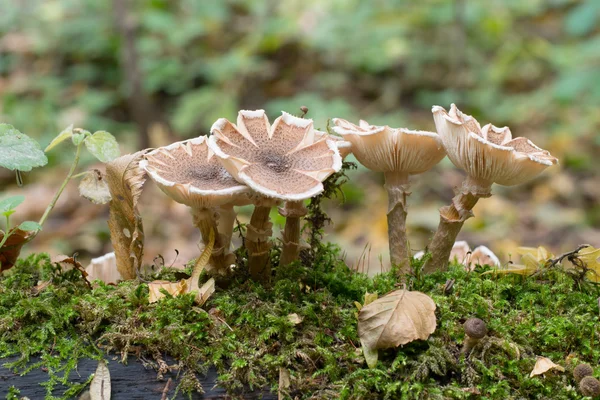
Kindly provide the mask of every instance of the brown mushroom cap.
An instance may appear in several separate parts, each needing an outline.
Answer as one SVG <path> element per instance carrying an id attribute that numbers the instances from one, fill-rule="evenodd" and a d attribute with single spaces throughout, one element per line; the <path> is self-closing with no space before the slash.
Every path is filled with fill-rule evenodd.
<path id="1" fill-rule="evenodd" d="M 206 208 L 229 204 L 240 205 L 249 203 L 248 195 L 249 188 L 236 181 L 220 163 L 218 157 L 208 148 L 206 137 L 202 136 L 197 138 L 172 144 L 164 147 L 158 148 L 147 154 L 140 165 L 157 184 L 163 192 L 176 201 L 194 208 Z"/>
<path id="2" fill-rule="evenodd" d="M 249 111 L 241 110 L 235 125 L 223 118 L 216 121 L 211 128 L 212 135 L 209 140 L 209 146 L 221 160 L 225 168 L 238 180 L 264 196 L 289 201 L 299 201 L 315 196 L 323 191 L 323 181 L 331 174 L 340 170 L 342 162 L 338 148 L 334 141 L 326 137 L 319 137 L 314 129 L 312 120 L 299 118 L 285 112 L 270 125 L 264 110 Z"/>
<path id="3" fill-rule="evenodd" d="M 466 335 L 472 338 L 479 339 L 484 338 L 487 334 L 487 328 L 486 323 L 482 320 L 478 318 L 470 318 L 463 324 Z"/>
<path id="4" fill-rule="evenodd" d="M 579 383 L 584 377 L 588 376 L 592 376 L 594 372 L 593 368 L 590 365 L 586 364 L 579 364 L 574 368 L 573 373 L 573 374 L 575 381 Z"/>
<path id="5" fill-rule="evenodd" d="M 352 143 L 352 151 L 359 162 L 375 172 L 401 172 L 409 174 L 417 174 L 427 171 L 440 161 L 446 155 L 441 140 L 438 134 L 431 132 L 410 130 L 405 128 L 394 129 L 387 126 L 375 126 L 361 120 L 358 126 L 342 119 L 336 118 L 332 120 L 335 125 L 332 129 L 346 140 Z"/>
<path id="6" fill-rule="evenodd" d="M 434 106 L 432 110 L 437 130 L 443 142 L 450 160 L 458 167 L 466 171 L 471 177 L 491 183 L 496 183 L 507 186 L 520 184 L 538 175 L 548 167 L 555 164 L 559 161 L 547 151 L 536 146 L 529 140 L 523 137 L 513 138 L 509 128 L 505 127 L 500 128 L 489 124 L 482 128 L 476 119 L 461 112 L 453 103 L 449 112 L 438 106 Z"/>
<path id="7" fill-rule="evenodd" d="M 579 386 L 581 393 L 585 396 L 595 397 L 600 396 L 600 382 L 595 378 L 591 376 L 586 376 L 580 381 Z"/>

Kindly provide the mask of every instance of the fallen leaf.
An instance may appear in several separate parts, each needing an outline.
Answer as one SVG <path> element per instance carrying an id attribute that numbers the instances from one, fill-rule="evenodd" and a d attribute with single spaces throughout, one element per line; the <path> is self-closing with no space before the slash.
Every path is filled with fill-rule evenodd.
<path id="1" fill-rule="evenodd" d="M 109 218 L 108 223 L 111 235 L 111 240 L 114 249 L 117 262 L 117 267 L 123 279 L 134 279 L 141 265 L 142 261 L 144 236 L 141 216 L 137 208 L 138 202 L 145 179 L 145 172 L 138 166 L 145 151 L 141 151 L 136 153 L 122 156 L 107 164 L 106 169 L 106 180 L 111 196 Z"/>
<path id="2" fill-rule="evenodd" d="M 58 265 L 61 269 L 61 271 L 65 272 L 73 269 L 77 269 L 81 273 L 82 277 L 87 285 L 91 288 L 91 285 L 87 277 L 88 275 L 83 267 L 74 257 L 63 255 L 59 255 L 51 257 L 51 262 Z"/>
<path id="3" fill-rule="evenodd" d="M 368 366 L 372 368 L 377 364 L 377 349 L 382 349 L 396 347 L 418 339 L 425 340 L 435 331 L 436 325 L 435 309 L 436 305 L 430 297 L 420 292 L 401 289 L 392 292 L 363 307 L 360 311 L 358 317 L 358 332 Z"/>
<path id="4" fill-rule="evenodd" d="M 201 307 L 215 291 L 215 282 L 214 278 L 210 278 L 203 286 L 199 288 L 196 295 L 195 302 Z"/>
<path id="5" fill-rule="evenodd" d="M 297 313 L 294 313 L 287 315 L 288 320 L 293 324 L 296 325 L 300 324 L 303 320 L 302 316 L 301 318 Z"/>
<path id="6" fill-rule="evenodd" d="M 522 256 L 520 261 L 524 264 L 528 264 L 536 269 L 540 267 L 545 265 L 554 255 L 548 251 L 544 246 L 540 246 L 536 248 L 532 247 L 519 247 L 516 249 L 516 253 Z"/>
<path id="7" fill-rule="evenodd" d="M 91 400 L 110 400 L 111 396 L 111 382 L 110 373 L 105 361 L 103 360 L 98 363 L 98 366 L 95 373 L 90 386 L 90 396 Z"/>
<path id="8" fill-rule="evenodd" d="M 163 289 L 168 293 L 173 296 L 177 296 L 184 293 L 187 293 L 187 280 L 182 280 L 175 282 L 168 281 L 164 280 L 156 280 L 148 283 L 149 291 L 149 303 L 154 303 L 161 299 L 165 297 L 165 294 L 160 291 Z"/>
<path id="9" fill-rule="evenodd" d="M 587 246 L 579 251 L 577 254 L 577 258 L 582 261 L 589 270 L 586 275 L 586 278 L 590 280 L 591 282 L 600 283 L 600 249 L 597 249 L 591 246 Z"/>
<path id="10" fill-rule="evenodd" d="M 529 276 L 537 271 L 537 267 L 532 267 L 529 265 L 512 264 L 508 264 L 508 265 L 493 269 L 482 273 L 482 275 L 490 274 L 495 275 L 516 274 L 525 276 Z"/>
<path id="11" fill-rule="evenodd" d="M 0 272 L 7 270 L 13 267 L 20 254 L 22 248 L 36 232 L 24 231 L 20 229 L 15 229 L 4 244 L 0 249 Z M 5 233 L 0 230 L 0 242 L 4 237 Z"/>
<path id="12" fill-rule="evenodd" d="M 562 372 L 566 370 L 561 366 L 556 364 L 549 359 L 549 358 L 538 356 L 536 363 L 533 369 L 530 374 L 530 378 L 531 377 L 543 374 L 553 369 Z"/>
<path id="13" fill-rule="evenodd" d="M 99 169 L 91 169 L 79 183 L 79 192 L 81 196 L 96 204 L 106 204 L 111 200 L 111 196 L 109 188 L 104 175 Z"/>
<path id="14" fill-rule="evenodd" d="M 122 277 L 117 268 L 115 253 L 111 252 L 106 254 L 103 256 L 92 259 L 89 265 L 84 269 L 88 274 L 88 280 L 99 280 L 108 284 L 116 284 Z"/>
<path id="15" fill-rule="evenodd" d="M 290 386 L 290 375 L 289 371 L 285 368 L 280 366 L 279 370 L 279 374 L 278 395 L 278 400 L 281 400 L 286 398 L 285 393 Z"/>

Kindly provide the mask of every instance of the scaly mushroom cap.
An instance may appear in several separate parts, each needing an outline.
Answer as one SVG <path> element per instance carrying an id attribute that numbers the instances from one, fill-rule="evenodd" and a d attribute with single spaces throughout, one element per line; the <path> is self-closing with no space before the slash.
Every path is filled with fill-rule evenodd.
<path id="1" fill-rule="evenodd" d="M 299 118 L 284 112 L 270 125 L 264 110 L 250 111 L 241 110 L 238 115 L 237 124 L 233 124 L 224 118 L 217 120 L 212 127 L 209 146 L 222 161 L 223 165 L 237 180 L 246 184 L 262 195 L 278 199 L 296 201 L 307 199 L 316 195 L 323 191 L 322 181 L 341 168 L 342 160 L 336 143 L 327 136 L 318 135 L 314 129 L 312 120 Z"/>
<path id="2" fill-rule="evenodd" d="M 471 177 L 492 183 L 508 186 L 517 185 L 535 177 L 548 167 L 556 164 L 558 160 L 547 151 L 540 148 L 524 137 L 512 138 L 511 130 L 507 127 L 499 128 L 489 124 L 482 128 L 476 119 L 461 112 L 453 103 L 449 113 L 443 108 L 437 105 L 432 108 L 436 128 L 442 140 L 449 158 L 457 167 L 466 171 Z"/>
<path id="3" fill-rule="evenodd" d="M 580 381 L 579 386 L 581 393 L 585 396 L 595 397 L 600 396 L 600 382 L 595 378 L 591 376 L 586 376 Z"/>
<path id="4" fill-rule="evenodd" d="M 472 338 L 479 339 L 484 338 L 487 334 L 487 327 L 484 321 L 478 318 L 469 318 L 464 324 L 464 328 L 466 335 Z"/>
<path id="5" fill-rule="evenodd" d="M 588 376 L 592 376 L 594 372 L 593 368 L 590 365 L 586 364 L 579 364 L 574 368 L 573 373 L 573 374 L 575 381 L 579 383 L 584 377 Z"/>
<path id="6" fill-rule="evenodd" d="M 334 118 L 332 122 L 336 125 L 331 129 L 352 144 L 352 152 L 360 163 L 373 171 L 382 172 L 403 172 L 409 174 L 417 174 L 427 171 L 440 161 L 446 155 L 440 138 L 438 134 L 431 132 L 410 130 L 404 128 L 394 129 L 387 126 L 373 126 L 362 120 L 358 126 L 342 119 Z"/>
<path id="7" fill-rule="evenodd" d="M 176 201 L 196 209 L 208 208 L 228 204 L 238 205 L 249 204 L 248 193 L 249 189 L 234 179 L 220 163 L 219 159 L 208 146 L 205 135 L 197 138 L 172 144 L 165 147 L 158 148 L 147 154 L 140 165 L 157 184 L 162 191 Z"/>

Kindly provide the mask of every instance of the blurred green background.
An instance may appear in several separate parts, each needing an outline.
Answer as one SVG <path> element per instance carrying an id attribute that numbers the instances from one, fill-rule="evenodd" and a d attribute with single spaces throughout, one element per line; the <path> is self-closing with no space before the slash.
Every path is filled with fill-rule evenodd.
<path id="1" fill-rule="evenodd" d="M 0 121 L 9 123 L 45 144 L 71 122 L 92 131 L 102 129 L 114 133 L 124 153 L 204 134 L 218 117 L 235 118 L 238 109 L 264 108 L 273 119 L 283 110 L 298 114 L 300 106 L 307 106 L 316 126 L 325 130 L 328 118 L 337 117 L 432 131 L 431 105 L 448 106 L 453 102 L 483 123 L 510 126 L 514 136 L 526 136 L 560 159 L 560 164 L 526 185 L 510 188 L 494 187 L 494 197 L 481 201 L 460 235 L 474 246 L 487 243 L 505 262 L 516 245 L 548 245 L 555 253 L 585 243 L 600 245 L 600 0 L 374 0 L 370 1 L 348 0 L 147 0 L 0 0 Z M 359 167 L 345 188 L 346 200 L 327 204 L 334 222 L 326 239 L 340 244 L 347 254 L 349 264 L 362 269 L 386 265 L 386 201 L 381 176 Z M 78 198 L 74 183 L 39 238 L 28 249 L 96 256 L 110 250 L 105 207 L 89 204 Z M 195 255 L 197 235 L 185 208 L 172 204 L 150 182 L 141 207 L 146 220 L 148 263 L 158 253 L 171 260 L 176 248 L 183 253 L 176 263 L 184 262 L 187 254 Z M 438 223 L 437 208 L 449 201 L 462 176 L 447 159 L 434 169 L 416 178 L 409 211 L 409 232 L 414 250 L 422 249 Z M 66 145 L 51 155 L 51 166 L 27 175 L 24 189 L 15 188 L 13 174 L 0 170 L 2 193 L 23 192 L 29 199 L 20 217 L 39 216 L 74 154 Z M 90 157 L 83 165 L 94 166 Z"/>

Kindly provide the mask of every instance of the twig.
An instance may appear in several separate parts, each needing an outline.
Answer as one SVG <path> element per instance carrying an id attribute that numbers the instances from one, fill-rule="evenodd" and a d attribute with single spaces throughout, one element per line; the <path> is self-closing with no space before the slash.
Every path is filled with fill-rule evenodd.
<path id="1" fill-rule="evenodd" d="M 162 395 L 161 400 L 167 400 L 168 396 L 167 395 L 170 388 L 170 386 L 172 382 L 172 378 L 169 378 L 162 392 Z"/>

